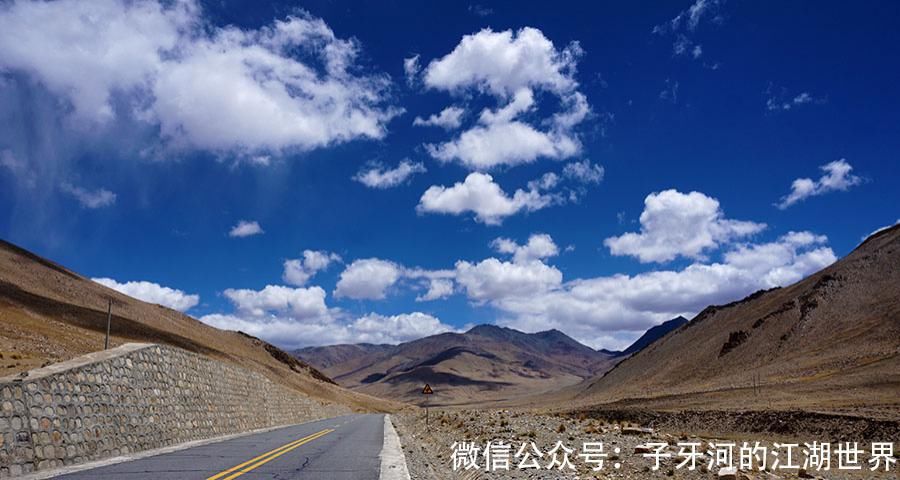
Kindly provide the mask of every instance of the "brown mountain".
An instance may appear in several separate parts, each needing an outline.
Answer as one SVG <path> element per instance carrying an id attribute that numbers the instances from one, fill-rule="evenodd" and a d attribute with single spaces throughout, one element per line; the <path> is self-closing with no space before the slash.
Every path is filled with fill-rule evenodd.
<path id="1" fill-rule="evenodd" d="M 319 369 L 324 371 L 335 367 L 339 369 L 340 365 L 356 361 L 360 358 L 370 356 L 378 356 L 385 353 L 394 348 L 394 345 L 382 344 L 374 344 L 362 343 L 360 344 L 343 344 L 313 347 L 307 347 L 296 350 L 293 353 L 296 357 L 312 365 L 313 364 Z"/>
<path id="2" fill-rule="evenodd" d="M 257 371 L 278 382 L 320 399 L 362 408 L 393 408 L 388 402 L 350 392 L 334 384 L 320 372 L 276 347 L 261 340 L 238 332 L 229 332 L 217 329 L 179 312 L 158 305 L 146 303 L 102 286 L 59 265 L 0 239 L 0 377 L 68 359 L 102 349 L 106 330 L 108 301 L 112 301 L 111 347 L 132 341 L 168 344 Z"/>
<path id="3" fill-rule="evenodd" d="M 649 329 L 640 337 L 628 347 L 620 353 L 624 356 L 631 355 L 645 348 L 654 342 L 663 337 L 670 332 L 688 323 L 686 318 L 679 316 Z"/>
<path id="4" fill-rule="evenodd" d="M 602 376 L 586 383 L 574 397 L 581 404 L 615 404 L 661 409 L 791 409 L 900 418 L 900 251 L 900 225 L 874 234 L 843 259 L 789 287 L 758 292 L 742 300 L 725 305 L 708 307 L 690 321 L 622 362 Z"/>
<path id="5" fill-rule="evenodd" d="M 376 345 L 343 345 L 302 349 L 294 352 L 301 359 L 316 366 L 343 386 L 380 397 L 405 400 L 419 404 L 423 399 L 420 392 L 425 383 L 431 384 L 436 394 L 428 399 L 432 404 L 458 404 L 511 399 L 549 391 L 576 384 L 612 366 L 617 361 L 616 354 L 597 352 L 556 330 L 527 334 L 513 329 L 481 324 L 464 333 L 444 333 L 393 346 Z"/>

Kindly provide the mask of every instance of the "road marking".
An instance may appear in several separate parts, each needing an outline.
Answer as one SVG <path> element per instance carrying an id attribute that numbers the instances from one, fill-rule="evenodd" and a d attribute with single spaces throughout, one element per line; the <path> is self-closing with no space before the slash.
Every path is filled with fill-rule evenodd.
<path id="1" fill-rule="evenodd" d="M 265 453 L 213 476 L 207 478 L 206 480 L 230 480 L 238 477 L 257 468 L 262 465 L 294 449 L 334 431 L 333 429 L 326 429 L 287 444 Z"/>

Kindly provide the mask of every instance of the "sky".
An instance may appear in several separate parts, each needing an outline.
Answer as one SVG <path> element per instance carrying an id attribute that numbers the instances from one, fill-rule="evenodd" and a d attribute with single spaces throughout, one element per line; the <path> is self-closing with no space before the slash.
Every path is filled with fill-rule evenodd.
<path id="1" fill-rule="evenodd" d="M 707 0 L 660 2 L 327 2 L 57 0 L 0 2 L 0 236 L 136 298 L 175 308 L 216 327 L 247 332 L 287 348 L 337 343 L 394 343 L 489 322 L 530 332 L 556 328 L 595 348 L 623 349 L 648 328 L 681 314 L 689 318 L 710 304 L 727 303 L 761 289 L 791 284 L 845 256 L 871 232 L 900 220 L 898 179 L 900 143 L 900 3 L 888 2 L 773 2 Z"/>

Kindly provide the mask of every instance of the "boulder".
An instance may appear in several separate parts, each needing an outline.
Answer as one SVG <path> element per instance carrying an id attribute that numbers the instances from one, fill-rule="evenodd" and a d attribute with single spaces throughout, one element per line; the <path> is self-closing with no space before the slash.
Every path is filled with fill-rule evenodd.
<path id="1" fill-rule="evenodd" d="M 722 467 L 718 472 L 718 480 L 737 480 L 737 469 L 734 467 Z"/>

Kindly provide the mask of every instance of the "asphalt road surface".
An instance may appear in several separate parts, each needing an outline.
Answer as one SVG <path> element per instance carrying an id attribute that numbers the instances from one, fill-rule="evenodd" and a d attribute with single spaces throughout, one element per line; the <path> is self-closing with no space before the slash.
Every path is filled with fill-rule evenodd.
<path id="1" fill-rule="evenodd" d="M 381 464 L 380 456 L 384 435 L 384 416 L 380 414 L 342 416 L 205 445 L 174 452 L 79 472 L 57 477 L 68 480 L 82 479 L 163 480 L 205 479 L 209 480 L 256 479 L 379 480 Z"/>

